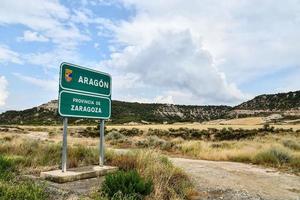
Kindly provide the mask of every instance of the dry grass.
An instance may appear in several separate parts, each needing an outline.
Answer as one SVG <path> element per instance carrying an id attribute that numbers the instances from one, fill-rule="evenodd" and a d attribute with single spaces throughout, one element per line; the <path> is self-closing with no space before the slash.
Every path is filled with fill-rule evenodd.
<path id="1" fill-rule="evenodd" d="M 176 134 L 169 134 L 169 132 L 165 130 L 162 131 L 158 129 L 151 133 L 150 137 L 147 132 L 143 136 L 137 137 L 125 137 L 125 139 L 132 141 L 131 148 L 144 148 L 159 149 L 166 153 L 175 155 L 207 160 L 222 161 L 230 161 L 252 163 L 279 168 L 281 169 L 290 170 L 293 172 L 299 172 L 300 142 L 300 131 L 295 132 L 288 130 L 274 130 L 271 126 L 270 128 L 261 130 L 253 130 L 255 134 L 251 137 L 246 137 L 246 135 L 238 139 L 230 138 L 230 140 L 223 140 L 219 141 L 214 138 L 201 139 L 185 140 L 179 137 L 174 137 L 177 135 L 183 135 L 191 130 L 187 129 L 183 129 L 176 132 Z M 220 133 L 224 134 L 233 130 L 228 129 Z M 118 144 L 117 140 L 114 144 L 119 147 L 122 143 Z M 238 131 L 242 133 L 246 133 L 246 131 L 240 130 Z M 283 156 L 290 159 L 282 159 Z M 257 131 L 261 131 L 261 133 L 257 133 Z"/>
<path id="2" fill-rule="evenodd" d="M 281 168 L 293 168 L 294 171 L 299 165 L 298 159 L 300 156 L 299 146 L 300 142 L 300 132 L 293 132 L 267 133 L 263 135 L 258 135 L 254 137 L 237 140 L 223 141 L 185 140 L 179 137 L 173 137 L 173 138 L 165 136 L 159 137 L 148 137 L 147 132 L 149 127 L 154 128 L 163 128 L 160 130 L 167 130 L 169 127 L 174 129 L 180 127 L 198 128 L 202 130 L 208 127 L 219 128 L 227 127 L 240 128 L 248 128 L 250 129 L 254 127 L 262 128 L 262 125 L 257 126 L 243 125 L 212 125 L 177 123 L 179 124 L 165 125 L 155 125 L 117 126 L 108 126 L 108 130 L 114 128 L 118 130 L 128 126 L 129 129 L 142 127 L 144 134 L 137 136 L 126 136 L 120 139 L 112 139 L 107 141 L 107 145 L 111 145 L 123 148 L 144 148 L 159 149 L 169 154 L 172 154 L 208 160 L 232 161 L 254 163 L 265 165 L 270 165 Z M 274 147 L 288 151 L 292 159 L 286 164 L 269 164 L 266 162 L 259 161 L 256 156 L 258 154 L 262 155 L 262 152 L 267 152 Z M 70 136 L 68 142 L 69 146 L 86 146 L 98 148 L 99 138 L 81 138 Z M 55 144 L 59 143 L 62 138 L 60 134 L 52 136 L 45 143 L 53 142 Z M 274 126 L 278 128 L 293 128 L 295 131 L 299 125 L 289 125 L 285 126 Z M 6 140 L 10 140 L 9 132 L 5 134 L 1 134 L 0 137 L 7 137 Z M 29 134 L 14 134 L 24 138 Z M 50 128 L 50 130 L 58 130 L 56 126 Z M 83 128 L 83 126 L 78 127 L 71 127 L 71 131 L 74 128 Z M 14 137 L 13 142 L 17 142 L 19 140 Z M 21 127 L 26 131 L 27 127 Z M 74 161 L 75 164 L 81 161 Z"/>
<path id="3" fill-rule="evenodd" d="M 154 184 L 154 190 L 147 199 L 188 199 L 190 195 L 194 194 L 193 185 L 188 176 L 181 170 L 173 166 L 171 162 L 157 151 L 153 150 L 142 150 L 123 155 L 113 153 L 112 151 L 107 150 L 106 153 L 107 164 L 118 166 L 124 170 L 136 169 L 143 177 L 151 179 Z M 40 170 L 45 170 L 45 167 L 49 167 L 56 170 L 60 165 L 61 151 L 61 143 L 49 143 L 49 141 L 32 141 L 19 137 L 9 137 L 7 136 L 0 138 L 0 154 L 12 159 L 15 161 L 16 169 L 22 169 L 23 173 L 39 174 Z M 83 165 L 97 164 L 98 160 L 98 150 L 93 147 L 88 147 L 80 145 L 74 145 L 68 147 L 68 167 L 75 167 Z"/>
<path id="4" fill-rule="evenodd" d="M 126 170 L 136 169 L 142 176 L 153 181 L 154 185 L 154 190 L 146 199 L 156 199 L 154 200 L 167 199 L 173 200 L 180 199 L 188 199 L 195 193 L 192 182 L 187 175 L 181 169 L 174 167 L 167 157 L 162 156 L 160 152 L 153 150 L 139 150 L 123 155 L 119 155 L 112 157 L 109 162 L 113 165 L 119 166 L 121 169 Z"/>
<path id="5" fill-rule="evenodd" d="M 292 135 L 279 135 L 275 136 L 271 135 L 268 135 L 264 137 L 259 137 L 252 140 L 232 141 L 215 142 L 199 141 L 186 141 L 179 144 L 174 151 L 176 154 L 180 154 L 186 156 L 200 159 L 220 161 L 231 161 L 253 163 L 263 165 L 270 166 L 282 169 L 291 170 L 292 172 L 299 173 L 300 171 L 300 151 L 298 148 L 298 144 L 300 144 L 300 138 Z"/>
<path id="6" fill-rule="evenodd" d="M 137 125 L 106 125 L 108 130 L 115 129 L 129 129 L 136 128 L 146 132 L 149 128 L 154 129 L 158 129 L 167 130 L 171 128 L 175 129 L 182 128 L 197 129 L 201 130 L 211 128 L 215 128 L 219 129 L 232 127 L 230 128 L 237 129 L 241 128 L 244 129 L 255 129 L 262 128 L 261 120 L 256 118 L 240 118 L 242 119 L 225 120 L 214 122 L 214 121 L 202 123 L 185 123 L 163 124 L 155 124 L 141 125 L 143 124 Z M 63 126 L 16 126 L 28 131 L 28 130 L 35 131 L 39 130 L 50 131 L 60 133 L 62 132 L 61 127 Z M 300 124 L 295 125 L 291 124 L 285 125 L 271 125 L 276 128 L 280 128 L 287 129 L 292 128 L 295 130 L 300 130 Z M 84 129 L 88 127 L 95 127 L 93 126 L 88 126 L 84 125 L 80 126 L 76 126 L 70 125 L 68 127 L 70 132 L 72 132 L 80 129 Z"/>
<path id="7" fill-rule="evenodd" d="M 266 121 L 264 117 L 246 117 L 246 118 L 228 119 L 221 119 L 213 120 L 205 122 L 203 122 L 203 124 L 216 125 L 260 125 L 265 123 Z"/>

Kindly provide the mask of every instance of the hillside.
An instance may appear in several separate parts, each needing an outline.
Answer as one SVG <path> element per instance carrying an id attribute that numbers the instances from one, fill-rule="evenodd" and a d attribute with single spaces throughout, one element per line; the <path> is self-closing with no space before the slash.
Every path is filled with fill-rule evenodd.
<path id="1" fill-rule="evenodd" d="M 195 121 L 200 122 L 214 119 L 223 118 L 232 107 L 226 106 L 189 106 L 181 105 L 159 104 L 132 103 L 128 102 L 116 101 L 112 100 L 112 113 L 110 122 L 115 123 L 144 122 L 142 123 L 153 122 L 160 122 L 158 123 L 167 122 L 171 123 L 174 122 L 191 122 Z M 0 124 L 58 124 L 63 121 L 57 112 L 57 100 L 53 100 L 48 103 L 32 108 L 21 111 L 8 111 L 0 115 Z M 78 124 L 95 123 L 95 120 L 84 120 L 76 118 L 70 118 L 68 122 Z"/>
<path id="2" fill-rule="evenodd" d="M 298 118 L 300 115 L 300 91 L 291 92 L 258 96 L 235 107 L 225 106 L 199 106 L 181 105 L 165 104 L 143 103 L 132 103 L 113 100 L 112 103 L 112 113 L 110 123 L 127 123 L 131 122 L 144 123 L 152 122 L 161 123 L 166 122 L 170 123 L 177 122 L 200 122 L 219 119 L 222 118 L 232 118 L 250 116 L 267 116 L 275 113 L 289 117 Z M 32 108 L 21 111 L 10 111 L 0 114 L 0 124 L 58 124 L 62 123 L 62 119 L 57 113 L 57 100 L 53 100 L 48 103 Z M 69 118 L 70 123 L 82 124 L 95 123 L 95 120 L 91 120 L 74 118 Z"/>
<path id="3" fill-rule="evenodd" d="M 235 107 L 234 108 L 234 109 L 247 110 L 258 110 L 279 111 L 283 111 L 296 109 L 300 110 L 300 91 L 296 91 L 294 92 L 282 93 L 265 95 L 260 95 L 251 100 L 245 102 Z"/>

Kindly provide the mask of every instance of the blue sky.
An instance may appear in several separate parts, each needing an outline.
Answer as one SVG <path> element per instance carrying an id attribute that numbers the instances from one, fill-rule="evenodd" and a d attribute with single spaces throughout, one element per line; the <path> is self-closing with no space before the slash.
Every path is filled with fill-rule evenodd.
<path id="1" fill-rule="evenodd" d="M 261 93 L 273 93 L 299 90 L 300 64 L 300 2 L 296 0 L 278 1 L 262 0 L 229 0 L 225 1 L 211 0 L 168 0 L 160 1 L 122 0 L 84 0 L 80 1 L 36 0 L 19 1 L 15 0 L 1 0 L 0 5 L 0 111 L 29 108 L 57 98 L 58 92 L 58 71 L 60 63 L 64 61 L 111 73 L 113 80 L 112 98 L 127 101 L 172 103 L 181 104 L 223 104 L 234 105 Z"/>

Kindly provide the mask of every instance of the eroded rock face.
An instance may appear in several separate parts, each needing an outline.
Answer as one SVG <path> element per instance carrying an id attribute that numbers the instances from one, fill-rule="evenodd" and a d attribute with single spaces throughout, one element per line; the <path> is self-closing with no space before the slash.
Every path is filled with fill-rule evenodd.
<path id="1" fill-rule="evenodd" d="M 192 106 L 172 105 L 162 105 L 156 109 L 154 113 L 163 117 L 170 118 L 175 117 L 181 119 L 179 120 L 195 121 L 199 121 L 199 122 L 208 120 L 221 118 L 225 116 L 231 109 L 231 107 L 227 106 Z"/>
<path id="2" fill-rule="evenodd" d="M 38 111 L 42 109 L 44 110 L 48 110 L 53 112 L 57 112 L 58 106 L 58 100 L 53 100 L 49 102 L 41 105 L 37 107 L 37 109 Z"/>

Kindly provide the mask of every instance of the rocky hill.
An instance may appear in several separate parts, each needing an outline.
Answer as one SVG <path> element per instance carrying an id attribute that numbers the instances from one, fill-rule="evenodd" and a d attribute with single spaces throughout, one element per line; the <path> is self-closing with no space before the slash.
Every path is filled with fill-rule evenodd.
<path id="1" fill-rule="evenodd" d="M 132 122 L 141 123 L 149 123 L 154 122 L 159 123 L 168 122 L 166 123 L 179 122 L 200 122 L 224 118 L 230 118 L 250 116 L 265 116 L 276 113 L 285 116 L 293 116 L 300 117 L 300 91 L 292 92 L 258 96 L 253 99 L 234 107 L 226 106 L 199 106 L 177 105 L 170 104 L 138 103 L 132 103 L 112 100 L 112 113 L 110 123 L 128 123 Z M 57 100 L 53 100 L 45 104 L 32 108 L 21 111 L 10 111 L 0 114 L 0 124 L 61 124 L 62 120 L 57 111 Z M 95 120 L 91 120 L 74 118 L 70 118 L 68 122 L 76 124 L 82 124 L 95 123 Z"/>
<path id="2" fill-rule="evenodd" d="M 298 117 L 300 116 L 300 91 L 295 91 L 293 92 L 283 93 L 263 95 L 260 95 L 233 108 L 229 115 L 233 115 L 246 116 L 253 115 L 260 116 L 264 116 L 272 114 L 280 114 L 283 116 L 288 117 L 286 118 L 291 117 L 293 118 L 293 116 Z"/>
<path id="3" fill-rule="evenodd" d="M 181 105 L 159 104 L 134 103 L 118 101 L 112 101 L 112 113 L 110 123 L 123 123 L 136 122 L 141 123 L 156 122 L 161 123 L 166 122 L 170 123 L 175 122 L 187 122 L 185 121 L 193 122 L 197 121 L 198 122 L 215 119 L 223 118 L 232 107 L 226 106 L 189 106 Z M 57 110 L 58 105 L 56 99 L 45 104 L 32 108 L 21 111 L 8 111 L 0 115 L 0 124 L 58 124 L 62 123 L 62 118 L 58 115 Z M 95 120 L 84 120 L 70 117 L 69 122 L 79 124 L 95 123 Z"/>
<path id="4" fill-rule="evenodd" d="M 247 110 L 260 110 L 279 111 L 283 111 L 295 109 L 300 109 L 300 91 L 296 91 L 294 92 L 282 93 L 265 95 L 260 95 L 251 100 L 245 102 L 235 107 L 234 108 L 234 109 Z"/>

